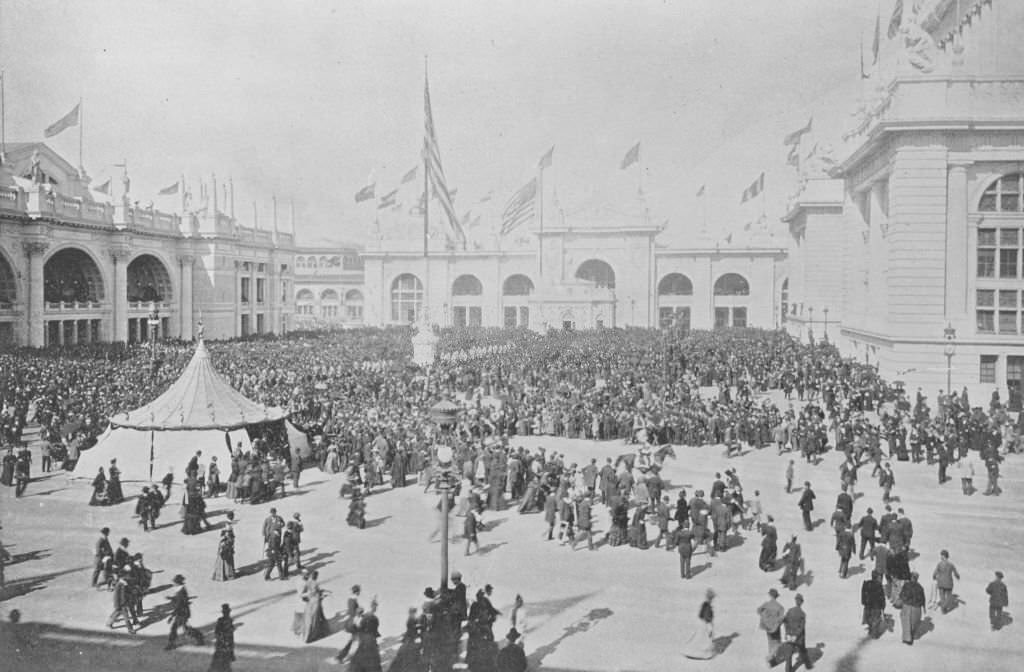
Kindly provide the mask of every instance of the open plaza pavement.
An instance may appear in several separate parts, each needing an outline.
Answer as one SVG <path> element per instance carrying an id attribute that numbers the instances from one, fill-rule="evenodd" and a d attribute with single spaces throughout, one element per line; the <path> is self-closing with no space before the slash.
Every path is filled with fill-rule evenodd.
<path id="1" fill-rule="evenodd" d="M 209 635 L 223 603 L 231 604 L 237 628 L 235 669 L 251 671 L 340 669 L 332 659 L 348 636 L 337 627 L 352 583 L 362 585 L 364 602 L 378 596 L 385 670 L 398 645 L 408 608 L 421 605 L 424 588 L 440 582 L 440 542 L 427 540 L 437 524 L 436 495 L 414 486 L 392 492 L 386 485 L 367 499 L 367 529 L 346 526 L 348 500 L 338 498 L 343 476 L 307 469 L 296 492 L 262 505 L 235 504 L 222 496 L 208 501 L 209 520 L 219 529 L 230 509 L 237 514 L 236 564 L 244 575 L 225 584 L 211 581 L 218 532 L 182 535 L 176 509 L 182 493 L 178 484 L 155 532 L 144 533 L 132 513 L 140 484 L 125 483 L 126 502 L 111 508 L 89 507 L 90 485 L 57 472 L 35 479 L 22 499 L 5 487 L 0 495 L 4 547 L 12 554 L 1 605 L 5 621 L 12 608 L 20 611 L 22 622 L 13 631 L 5 624 L 1 670 L 183 671 L 207 669 L 213 646 L 188 645 L 164 652 L 168 628 L 165 607 L 174 574 L 185 574 L 192 602 L 192 623 Z M 1002 496 L 983 496 L 983 478 L 975 478 L 978 493 L 964 497 L 957 477 L 937 486 L 936 466 L 895 462 L 897 503 L 913 521 L 915 558 L 910 562 L 928 593 L 940 549 L 948 549 L 963 578 L 957 584 L 958 606 L 947 615 L 928 609 L 915 647 L 900 643 L 898 612 L 894 629 L 877 640 L 868 639 L 861 624 L 860 587 L 870 565 L 853 558 L 849 579 L 840 579 L 829 518 L 839 487 L 839 455 L 830 451 L 817 467 L 770 449 L 747 449 L 742 457 L 725 459 L 723 447 L 679 448 L 663 469 L 673 503 L 680 487 L 709 490 L 716 471 L 735 467 L 748 498 L 758 489 L 766 512 L 775 517 L 781 545 L 794 533 L 800 534 L 808 571 L 798 590 L 806 597 L 807 643 L 817 670 L 858 671 L 1020 670 L 1024 664 L 1024 639 L 1012 618 L 1021 592 L 1024 494 L 1018 456 L 1009 456 L 1003 466 Z M 508 614 L 515 594 L 524 596 L 527 613 L 525 647 L 531 670 L 617 672 L 672 670 L 765 670 L 766 640 L 755 611 L 771 587 L 780 588 L 782 605 L 792 607 L 794 593 L 779 584 L 780 570 L 767 574 L 756 567 L 761 535 L 747 530 L 713 560 L 702 550 L 692 558 L 696 577 L 680 580 L 677 553 L 602 545 L 591 553 L 582 542 L 576 550 L 542 538 L 545 527 L 541 514 L 521 515 L 513 508 L 486 514 L 479 552 L 465 558 L 461 518 L 451 519 L 450 570 L 460 570 L 472 596 L 487 583 L 494 585 L 493 603 L 503 612 L 493 630 L 499 639 L 508 631 Z M 319 569 L 332 635 L 311 644 L 301 644 L 289 630 L 296 597 L 293 581 L 262 580 L 261 525 L 272 505 L 286 518 L 303 515 L 303 566 Z M 113 545 L 125 535 L 155 573 L 143 628 L 136 635 L 104 626 L 111 611 L 111 593 L 90 587 L 94 543 L 102 526 L 110 526 Z M 512 443 L 565 453 L 567 463 L 619 455 L 628 449 L 619 441 L 599 442 L 545 437 L 513 437 Z M 681 654 L 706 589 L 714 588 L 716 657 L 706 661 L 688 660 Z M 985 587 L 997 569 L 1004 571 L 1010 595 L 1010 623 L 999 632 L 990 631 Z M 802 530 L 797 492 L 784 493 L 784 472 L 789 457 L 796 459 L 796 484 L 809 480 L 817 494 L 814 533 Z M 870 506 L 882 512 L 881 492 L 867 467 L 861 469 L 854 520 Z M 609 524 L 605 507 L 596 505 L 595 538 L 601 539 Z"/>

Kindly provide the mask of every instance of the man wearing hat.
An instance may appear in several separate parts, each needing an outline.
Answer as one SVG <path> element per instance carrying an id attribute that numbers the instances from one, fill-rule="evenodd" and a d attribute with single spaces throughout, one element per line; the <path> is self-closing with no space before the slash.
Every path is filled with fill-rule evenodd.
<path id="1" fill-rule="evenodd" d="M 171 650 L 176 647 L 178 628 L 183 628 L 184 632 L 200 645 L 205 642 L 201 632 L 188 625 L 190 617 L 190 598 L 185 586 L 185 577 L 179 574 L 174 576 L 172 583 L 179 588 L 170 599 L 170 606 L 171 614 L 168 620 L 171 624 L 171 628 L 165 650 Z"/>
<path id="2" fill-rule="evenodd" d="M 208 672 L 231 672 L 231 663 L 235 660 L 234 647 L 234 631 L 236 627 L 232 620 L 230 606 L 226 603 L 221 605 L 222 614 L 216 622 L 214 633 L 215 639 L 213 656 Z"/>
<path id="3" fill-rule="evenodd" d="M 794 597 L 795 605 L 787 611 L 783 619 L 787 643 L 791 645 L 799 657 L 798 663 L 801 662 L 808 671 L 813 668 L 806 646 L 806 614 L 801 607 L 805 598 L 798 592 Z M 786 672 L 792 672 L 794 668 L 791 650 L 786 657 Z"/>
<path id="4" fill-rule="evenodd" d="M 902 630 L 902 642 L 908 645 L 913 645 L 916 631 L 921 622 L 923 610 L 926 604 L 926 598 L 924 589 L 918 581 L 918 572 L 911 572 L 910 579 L 905 582 L 900 591 L 899 596 L 901 604 L 900 618 Z"/>
<path id="5" fill-rule="evenodd" d="M 119 617 L 124 619 L 127 628 L 130 634 L 135 634 L 133 619 L 131 612 L 131 598 L 127 578 L 132 566 L 129 563 L 118 568 L 120 571 L 117 579 L 114 585 L 113 596 L 113 610 L 108 619 L 107 623 L 107 627 L 113 629 L 115 623 Z"/>
<path id="6" fill-rule="evenodd" d="M 513 627 L 506 635 L 504 644 L 500 649 L 497 655 L 496 662 L 496 668 L 497 672 L 526 672 L 528 665 L 526 655 L 521 647 L 514 645 L 521 634 Z"/>
<path id="7" fill-rule="evenodd" d="M 811 519 L 811 512 L 814 508 L 813 501 L 816 497 L 812 489 L 810 481 L 805 481 L 803 492 L 799 501 L 798 505 L 802 512 L 803 523 L 807 531 L 813 531 L 813 527 Z"/>
<path id="8" fill-rule="evenodd" d="M 994 631 L 1000 629 L 1004 622 L 1003 610 L 1008 604 L 1008 593 L 1007 588 L 1003 581 L 1004 574 L 1000 571 L 995 571 L 995 579 L 986 586 L 986 592 L 989 596 L 989 612 L 991 629 Z"/>
<path id="9" fill-rule="evenodd" d="M 111 564 L 114 554 L 109 539 L 110 528 L 105 527 L 100 530 L 101 535 L 96 544 L 94 558 L 94 571 L 92 577 L 92 586 L 96 586 L 101 571 L 104 575 L 104 586 L 109 584 L 111 577 Z"/>
<path id="10" fill-rule="evenodd" d="M 759 616 L 761 629 L 765 630 L 768 644 L 768 657 L 769 661 L 773 660 L 781 644 L 781 629 L 786 610 L 777 600 L 779 593 L 774 587 L 768 590 L 769 600 L 758 607 L 756 612 Z"/>

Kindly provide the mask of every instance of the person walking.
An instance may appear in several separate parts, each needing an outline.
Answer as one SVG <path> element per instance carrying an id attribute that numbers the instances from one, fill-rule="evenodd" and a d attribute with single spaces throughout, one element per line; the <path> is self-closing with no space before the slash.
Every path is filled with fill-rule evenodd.
<path id="1" fill-rule="evenodd" d="M 228 581 L 235 578 L 235 566 L 234 557 L 235 535 L 233 527 L 229 521 L 229 525 L 222 529 L 218 543 L 217 554 L 213 573 L 211 578 L 215 581 Z M 228 516 L 233 518 L 233 514 L 230 511 Z"/>
<path id="2" fill-rule="evenodd" d="M 778 551 L 777 545 L 778 541 L 777 531 L 774 524 L 774 518 L 769 514 L 761 530 L 762 534 L 761 551 L 759 559 L 759 568 L 763 571 L 767 572 L 774 569 Z"/>
<path id="3" fill-rule="evenodd" d="M 787 611 L 778 601 L 779 593 L 774 587 L 768 590 L 769 600 L 757 607 L 757 613 L 759 617 L 759 627 L 766 632 L 768 648 L 767 660 L 771 666 L 781 645 L 781 628 Z"/>
<path id="4" fill-rule="evenodd" d="M 690 529 L 683 527 L 678 527 L 675 532 L 675 545 L 679 556 L 680 570 L 680 577 L 683 579 L 691 579 L 691 563 L 693 552 L 693 534 Z"/>
<path id="5" fill-rule="evenodd" d="M 986 592 L 989 597 L 989 614 L 991 629 L 994 631 L 1001 629 L 1005 621 L 1004 617 L 1003 610 L 1008 604 L 1008 593 L 1007 588 L 1003 581 L 1004 576 L 1003 572 L 997 570 L 995 573 L 995 579 L 986 586 Z"/>
<path id="6" fill-rule="evenodd" d="M 960 576 L 956 567 L 949 559 L 949 552 L 945 549 L 940 552 L 940 559 L 933 573 L 933 579 L 938 592 L 938 606 L 943 614 L 947 613 L 956 603 L 951 604 L 953 598 L 954 578 L 960 581 Z"/>
<path id="7" fill-rule="evenodd" d="M 806 647 L 806 613 L 801 609 L 805 599 L 799 592 L 794 597 L 795 605 L 787 611 L 783 619 L 783 624 L 785 628 L 786 642 L 792 646 L 792 650 L 787 650 L 786 663 L 786 672 L 792 672 L 795 668 L 792 660 L 794 651 L 799 655 L 798 664 L 802 663 L 807 670 L 814 669 Z"/>
<path id="8" fill-rule="evenodd" d="M 881 579 L 882 575 L 877 571 L 872 571 L 870 578 L 863 582 L 861 593 L 861 602 L 863 610 L 862 624 L 867 625 L 867 632 L 869 637 L 877 638 L 882 634 L 884 621 L 884 610 L 886 603 L 886 598 Z"/>
<path id="9" fill-rule="evenodd" d="M 869 543 L 873 552 L 876 542 L 876 535 L 878 527 L 878 523 L 873 514 L 873 509 L 869 507 L 866 513 L 857 523 L 854 529 L 859 531 L 861 543 L 860 544 L 859 559 L 863 560 L 865 558 L 867 547 Z"/>
<path id="10" fill-rule="evenodd" d="M 785 544 L 783 551 L 785 558 L 785 569 L 783 575 L 780 580 L 785 586 L 791 590 L 795 590 L 799 584 L 801 575 L 804 571 L 804 564 L 801 546 L 796 535 L 792 535 L 790 541 Z"/>
<path id="11" fill-rule="evenodd" d="M 916 631 L 921 623 L 923 610 L 926 605 L 926 598 L 924 589 L 918 581 L 918 573 L 912 572 L 909 579 L 903 585 L 898 597 L 901 603 L 900 614 L 902 641 L 908 645 L 913 645 Z"/>
<path id="12" fill-rule="evenodd" d="M 666 494 L 657 505 L 655 511 L 659 532 L 653 546 L 658 549 L 663 538 L 665 541 L 665 547 L 666 551 L 670 551 L 669 522 L 671 519 L 670 498 Z"/>
<path id="13" fill-rule="evenodd" d="M 100 530 L 101 537 L 96 542 L 94 557 L 94 568 L 91 585 L 96 588 L 101 571 L 104 576 L 104 587 L 109 587 L 112 578 L 111 565 L 114 553 L 109 540 L 110 529 L 105 527 Z"/>
<path id="14" fill-rule="evenodd" d="M 171 616 L 167 619 L 171 626 L 165 650 L 171 650 L 176 647 L 179 627 L 183 629 L 186 635 L 190 637 L 200 646 L 205 642 L 201 632 L 188 624 L 191 615 L 190 608 L 190 597 L 185 587 L 185 577 L 179 573 L 173 578 L 172 583 L 179 588 L 170 599 Z"/>
<path id="15" fill-rule="evenodd" d="M 107 627 L 113 629 L 118 618 L 123 618 L 129 633 L 134 634 L 136 633 L 131 612 L 131 599 L 127 576 L 131 569 L 131 564 L 119 568 L 121 572 L 115 582 L 112 595 L 113 597 L 113 610 L 107 621 Z"/>
<path id="16" fill-rule="evenodd" d="M 797 506 L 802 510 L 802 518 L 804 526 L 807 531 L 813 531 L 814 528 L 811 519 L 811 511 L 813 511 L 814 506 L 813 502 L 816 496 L 812 489 L 810 481 L 805 481 L 803 492 Z"/>
<path id="17" fill-rule="evenodd" d="M 264 580 L 270 581 L 271 577 L 271 573 L 274 568 L 278 569 L 279 578 L 284 579 L 288 579 L 288 570 L 287 566 L 284 562 L 284 556 L 280 531 L 274 531 L 265 538 L 264 550 L 266 559 L 266 568 L 264 574 Z"/>
<path id="18" fill-rule="evenodd" d="M 208 672 L 231 672 L 231 663 L 235 660 L 234 645 L 234 632 L 236 627 L 231 616 L 230 605 L 226 603 L 221 605 L 222 614 L 216 622 L 214 632 L 214 651 Z"/>
<path id="19" fill-rule="evenodd" d="M 586 538 L 587 544 L 589 550 L 594 550 L 592 530 L 593 530 L 593 521 L 591 495 L 584 495 L 577 503 L 576 506 L 577 536 L 573 538 L 572 545 L 573 550 L 575 550 L 577 538 L 581 535 Z M 666 539 L 666 546 L 669 544 Z"/>
<path id="20" fill-rule="evenodd" d="M 843 525 L 837 534 L 837 551 L 840 559 L 839 572 L 840 578 L 847 578 L 849 570 L 849 563 L 856 546 L 856 541 L 853 533 L 847 526 Z"/>
<path id="21" fill-rule="evenodd" d="M 702 604 L 698 613 L 697 622 L 684 650 L 684 654 L 687 658 L 705 660 L 712 658 L 715 652 L 714 645 L 714 614 L 712 604 L 715 594 L 713 590 L 709 589 L 706 592 L 706 599 Z"/>
<path id="22" fill-rule="evenodd" d="M 789 494 L 792 492 L 793 481 L 795 476 L 795 471 L 794 460 L 789 460 L 785 473 L 786 485 L 786 493 Z"/>

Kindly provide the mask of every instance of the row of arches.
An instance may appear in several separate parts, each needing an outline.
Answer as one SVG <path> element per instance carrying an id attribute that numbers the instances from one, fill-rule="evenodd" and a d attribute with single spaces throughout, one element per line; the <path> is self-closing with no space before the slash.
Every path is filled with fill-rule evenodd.
<path id="1" fill-rule="evenodd" d="M 742 275 L 735 273 L 726 273 L 718 278 L 714 284 L 713 291 L 714 296 L 748 296 L 750 292 L 749 282 Z M 658 296 L 693 296 L 693 283 L 686 275 L 679 273 L 669 273 L 661 279 L 658 285 Z"/>
<path id="2" fill-rule="evenodd" d="M 362 321 L 364 297 L 362 292 L 356 288 L 346 291 L 343 302 L 338 291 L 328 288 L 321 291 L 318 295 L 308 288 L 302 288 L 296 294 L 296 315 L 316 316 L 328 320 L 334 320 L 340 318 L 343 312 L 347 321 Z"/>
<path id="3" fill-rule="evenodd" d="M 92 256 L 79 248 L 62 248 L 49 256 L 43 265 L 43 300 L 48 303 L 99 303 L 108 298 L 102 271 Z M 127 283 L 125 289 L 129 302 L 167 302 L 173 299 L 173 284 L 170 273 L 162 261 L 152 254 L 141 254 L 130 261 L 127 268 Z M 0 304 L 14 304 L 19 298 L 17 276 L 13 267 L 4 255 L 0 254 Z"/>

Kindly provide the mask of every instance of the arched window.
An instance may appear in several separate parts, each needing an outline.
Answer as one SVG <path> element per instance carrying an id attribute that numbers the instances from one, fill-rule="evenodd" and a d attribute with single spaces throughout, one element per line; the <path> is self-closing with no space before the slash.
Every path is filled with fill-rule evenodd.
<path id="1" fill-rule="evenodd" d="M 49 302 L 96 302 L 104 299 L 104 288 L 102 275 L 98 266 L 90 255 L 79 249 L 67 248 L 59 250 L 44 263 L 44 301 Z"/>
<path id="2" fill-rule="evenodd" d="M 172 301 L 172 282 L 169 274 L 163 263 L 155 256 L 148 254 L 142 254 L 131 261 L 127 267 L 126 276 L 126 285 L 127 298 L 129 302 L 167 302 Z"/>
<path id="3" fill-rule="evenodd" d="M 348 321 L 362 321 L 363 317 L 363 296 L 362 292 L 356 289 L 351 289 L 345 295 L 345 307 Z"/>
<path id="4" fill-rule="evenodd" d="M 340 301 L 338 293 L 332 289 L 326 289 L 321 292 L 320 299 L 320 316 L 325 319 L 334 319 L 340 316 Z"/>
<path id="5" fill-rule="evenodd" d="M 1022 195 L 1024 191 L 1024 173 L 1015 173 L 1000 177 L 996 180 L 984 191 L 979 203 L 978 210 L 984 212 L 1004 212 L 1017 213 L 1024 212 L 1024 199 Z"/>
<path id="6" fill-rule="evenodd" d="M 531 295 L 534 289 L 534 285 L 530 278 L 521 274 L 516 274 L 508 277 L 503 284 L 503 296 L 526 296 Z"/>
<path id="7" fill-rule="evenodd" d="M 331 289 L 326 289 L 321 292 L 321 302 L 329 302 L 327 301 L 335 302 L 339 302 L 339 295 L 335 290 Z"/>
<path id="8" fill-rule="evenodd" d="M 317 268 L 317 262 L 316 257 L 312 256 L 310 256 L 307 260 L 307 267 L 310 268 Z"/>
<path id="9" fill-rule="evenodd" d="M 414 322 L 419 318 L 423 300 L 423 286 L 418 277 L 412 274 L 407 273 L 397 276 L 391 285 L 391 321 L 410 323 Z"/>
<path id="10" fill-rule="evenodd" d="M 17 292 L 16 277 L 12 267 L 4 256 L 0 253 L 0 305 L 9 305 L 15 303 L 17 296 Z"/>
<path id="11" fill-rule="evenodd" d="M 297 256 L 295 262 L 296 268 L 304 268 L 305 266 L 305 258 L 301 256 Z"/>
<path id="12" fill-rule="evenodd" d="M 679 273 L 672 273 L 665 276 L 660 282 L 658 286 L 658 294 L 661 296 L 692 296 L 693 292 L 693 288 L 692 283 L 688 277 Z"/>
<path id="13" fill-rule="evenodd" d="M 457 278 L 453 284 L 452 291 L 453 296 L 480 296 L 483 292 L 482 284 L 476 276 L 470 275 L 462 275 Z"/>
<path id="14" fill-rule="evenodd" d="M 298 291 L 296 295 L 296 314 L 301 315 L 307 315 L 312 316 L 314 307 L 315 298 L 312 291 L 304 288 Z"/>
<path id="15" fill-rule="evenodd" d="M 615 289 L 615 273 L 611 266 L 605 262 L 600 260 L 592 259 L 584 262 L 577 270 L 575 276 L 577 279 L 592 283 L 597 287 Z"/>
<path id="16" fill-rule="evenodd" d="M 719 278 L 714 285 L 714 294 L 717 296 L 745 296 L 749 295 L 749 285 L 747 281 L 743 276 L 733 273 L 727 273 Z"/>

